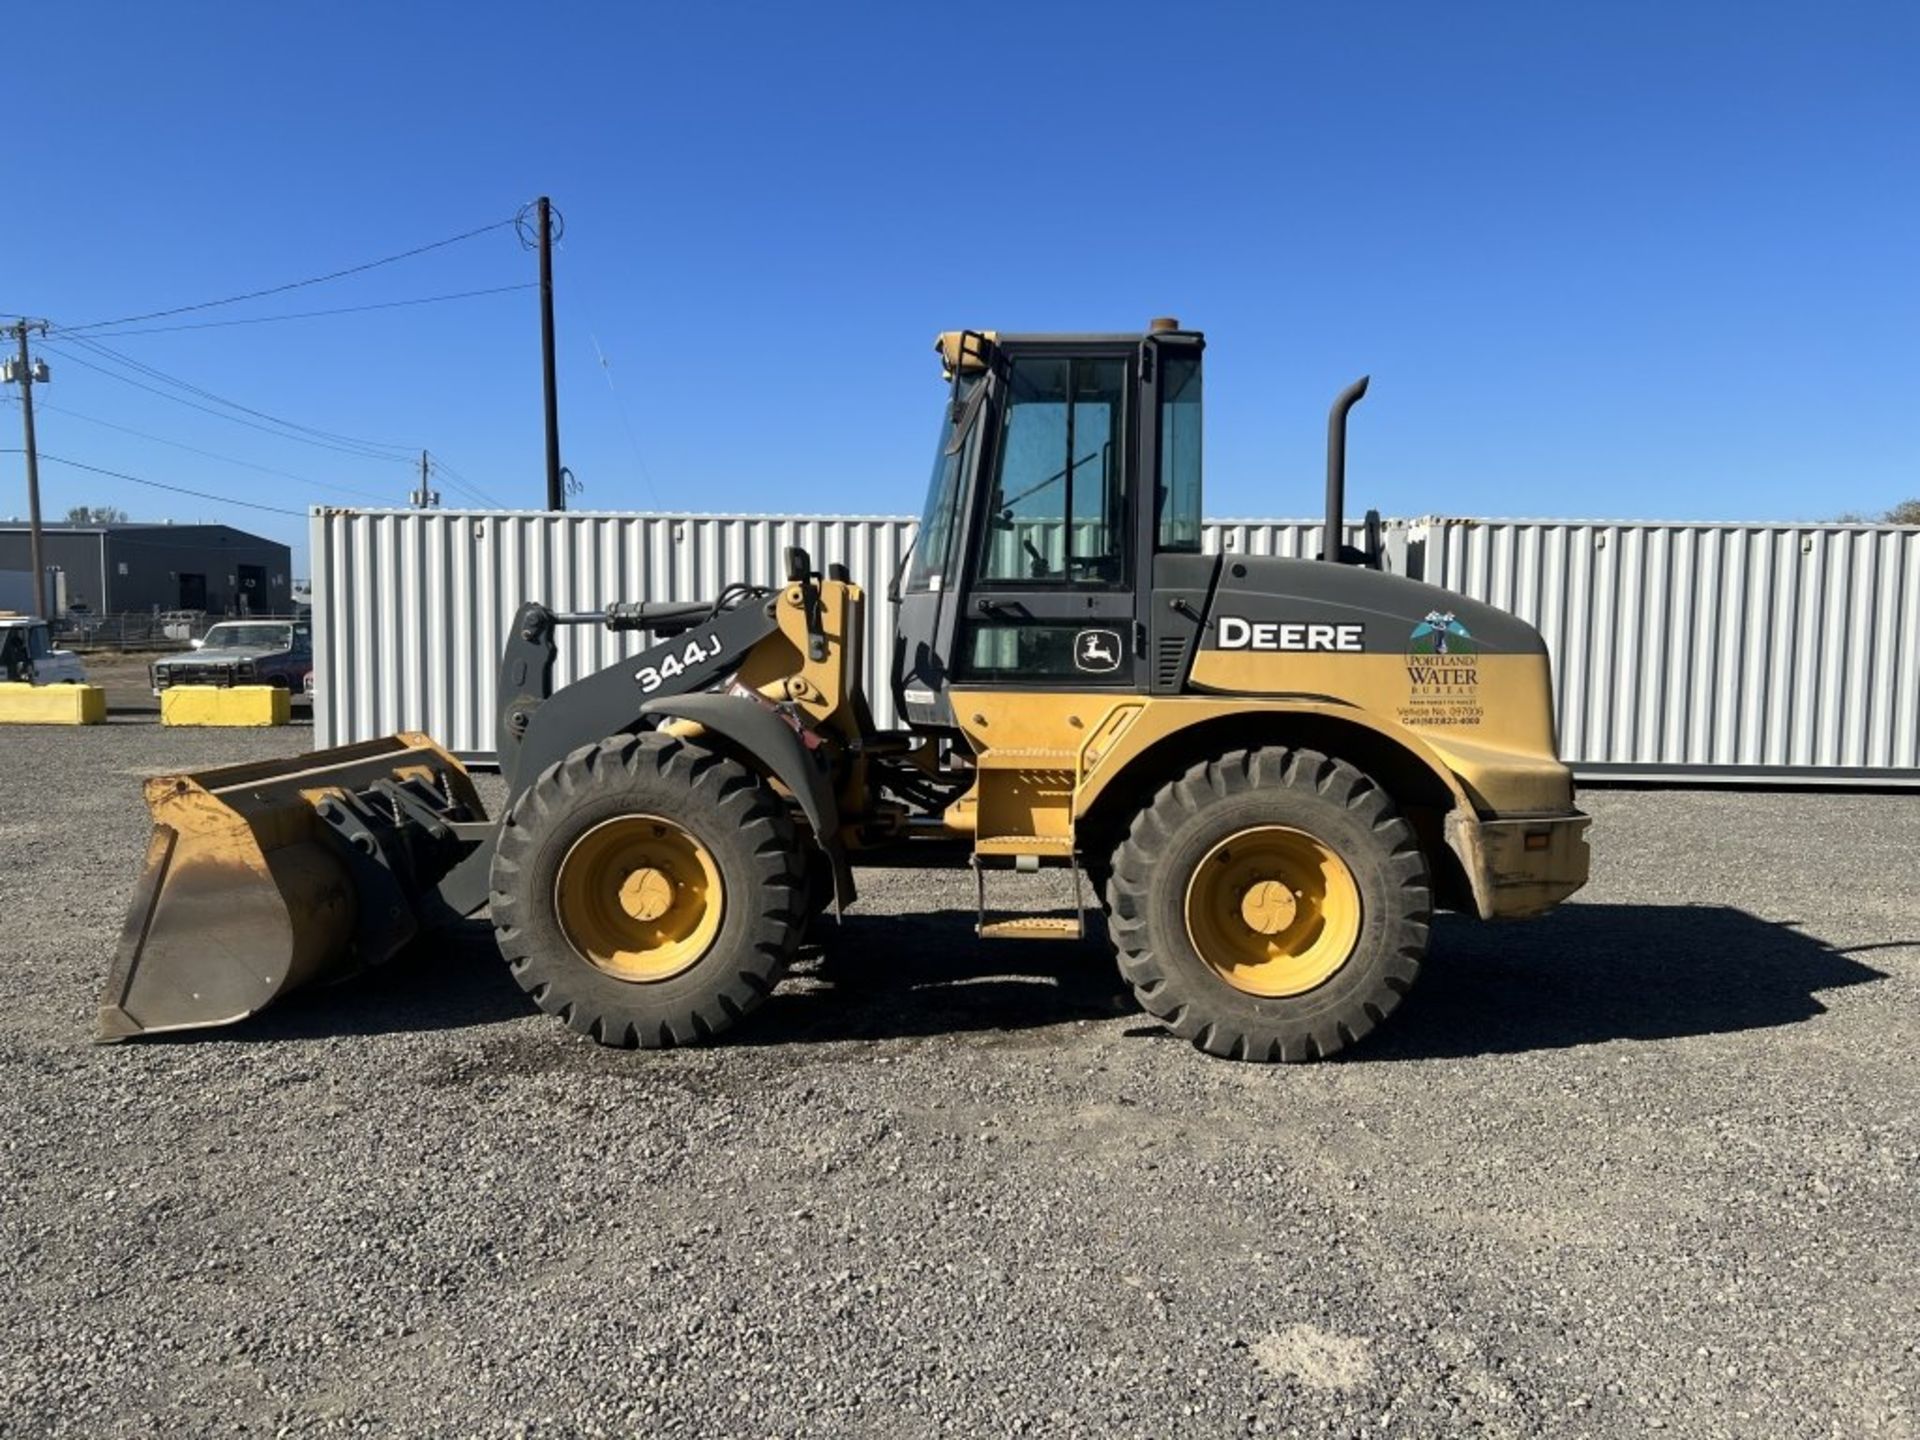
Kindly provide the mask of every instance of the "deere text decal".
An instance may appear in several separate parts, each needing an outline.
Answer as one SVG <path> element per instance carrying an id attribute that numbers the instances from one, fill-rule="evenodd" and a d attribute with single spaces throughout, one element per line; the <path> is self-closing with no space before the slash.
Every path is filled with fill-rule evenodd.
<path id="1" fill-rule="evenodd" d="M 1234 616 L 1222 616 L 1218 623 L 1218 648 L 1222 650 L 1248 649 L 1262 651 L 1355 653 L 1364 651 L 1364 627 L 1360 624 L 1336 624 L 1293 622 L 1257 622 Z"/>

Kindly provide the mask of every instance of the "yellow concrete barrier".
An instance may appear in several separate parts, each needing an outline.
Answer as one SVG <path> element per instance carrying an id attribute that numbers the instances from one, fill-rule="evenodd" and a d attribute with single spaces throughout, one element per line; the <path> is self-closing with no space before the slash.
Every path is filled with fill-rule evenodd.
<path id="1" fill-rule="evenodd" d="M 105 692 L 98 686 L 65 684 L 39 686 L 23 683 L 0 683 L 0 723 L 21 724 L 60 724 L 75 725 L 104 723 L 106 715 Z"/>
<path id="2" fill-rule="evenodd" d="M 286 725 L 290 718 L 290 692 L 275 686 L 174 686 L 161 691 L 161 721 L 168 726 L 262 727 Z"/>

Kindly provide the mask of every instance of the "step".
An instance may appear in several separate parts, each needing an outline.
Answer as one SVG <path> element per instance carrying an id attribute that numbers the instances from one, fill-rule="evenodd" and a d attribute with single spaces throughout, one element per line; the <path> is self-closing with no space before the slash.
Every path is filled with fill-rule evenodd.
<path id="1" fill-rule="evenodd" d="M 1062 836 L 1011 835 L 977 836 L 975 843 L 975 853 L 984 856 L 1071 856 L 1074 850 L 1074 838 Z"/>
<path id="2" fill-rule="evenodd" d="M 1080 920 L 1068 918 L 1033 917 L 1020 917 L 980 923 L 977 928 L 981 938 L 1002 939 L 1051 940 L 1078 940 L 1084 937 Z"/>
<path id="3" fill-rule="evenodd" d="M 990 747 L 979 754 L 976 763 L 981 770 L 1028 770 L 1071 772 L 1077 769 L 1078 750 L 1037 747 Z"/>

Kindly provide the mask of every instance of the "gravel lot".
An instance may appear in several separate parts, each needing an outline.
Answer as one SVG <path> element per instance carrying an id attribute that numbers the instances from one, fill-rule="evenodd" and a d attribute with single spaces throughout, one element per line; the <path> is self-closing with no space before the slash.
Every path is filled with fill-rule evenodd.
<path id="1" fill-rule="evenodd" d="M 193 1041 L 92 1048 L 89 1027 L 146 839 L 140 776 L 304 749 L 310 731 L 181 733 L 126 713 L 97 730 L 7 730 L 0 776 L 0 1094 L 0 1435 L 304 1434 L 497 1435 L 1573 1435 L 1914 1436 L 1920 1390 L 1920 1079 L 1920 797 L 1594 792 L 1596 880 L 1549 920 L 1497 929 L 1443 921 L 1427 978 L 1384 1035 L 1343 1062 L 1265 1069 L 1209 1060 L 1144 1023 L 1099 945 L 976 944 L 963 873 L 871 870 L 845 932 L 726 1047 L 658 1056 L 602 1052 L 531 1010 L 476 927 L 365 982 L 294 1002 L 248 1026 Z"/>

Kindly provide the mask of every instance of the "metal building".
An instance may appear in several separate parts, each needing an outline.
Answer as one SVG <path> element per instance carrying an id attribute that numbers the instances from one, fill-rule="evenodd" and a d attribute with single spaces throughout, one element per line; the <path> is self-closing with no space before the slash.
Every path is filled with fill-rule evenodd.
<path id="1" fill-rule="evenodd" d="M 1388 569 L 1443 585 L 1513 611 L 1540 628 L 1554 657 L 1561 751 L 1582 777 L 1920 785 L 1920 530 L 1872 526 L 1442 520 L 1388 521 L 1385 537 Z M 891 622 L 883 597 L 915 527 L 902 517 L 787 517 L 321 510 L 312 519 L 318 745 L 336 744 L 404 729 L 425 730 L 468 757 L 491 754 L 495 663 L 503 631 L 522 598 L 538 598 L 561 610 L 592 610 L 618 599 L 699 600 L 734 579 L 777 585 L 783 547 L 802 544 L 820 565 L 844 562 L 872 596 L 867 654 L 880 666 L 891 653 Z M 1205 550 L 1304 557 L 1320 551 L 1319 524 L 1287 521 L 1214 521 L 1204 528 Z M 640 638 L 583 626 L 562 630 L 560 683 L 643 648 Z M 887 686 L 867 684 L 879 724 L 893 723 Z"/>
<path id="2" fill-rule="evenodd" d="M 200 609 L 214 614 L 287 612 L 291 607 L 291 550 L 287 545 L 221 524 L 116 523 L 97 525 L 43 524 L 43 561 L 56 572 L 56 599 L 101 614 Z M 26 577 L 31 594 L 30 532 L 26 523 L 0 523 L 0 572 Z"/>

